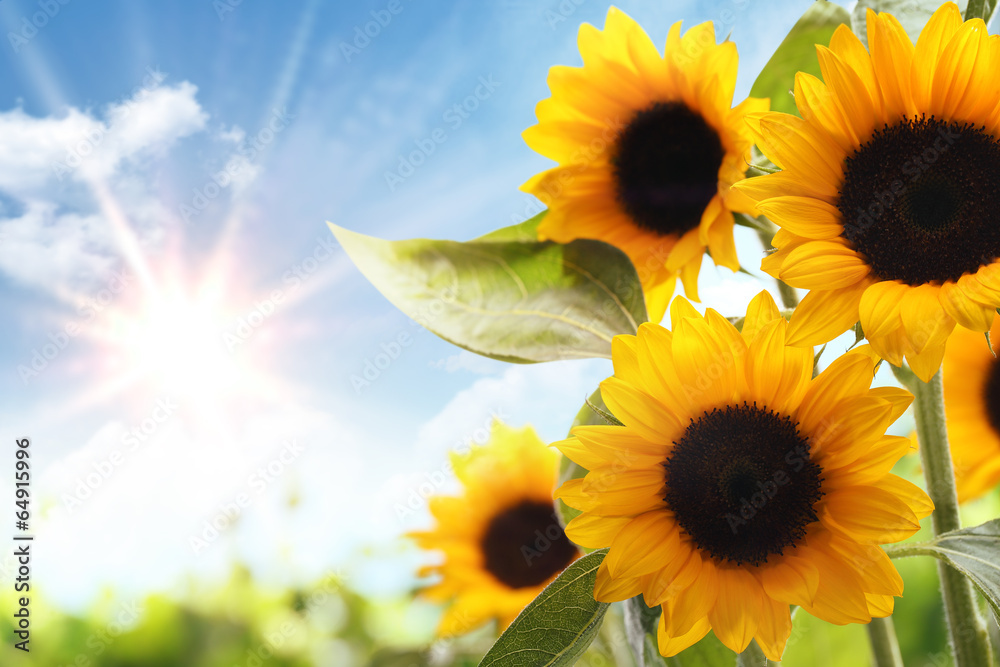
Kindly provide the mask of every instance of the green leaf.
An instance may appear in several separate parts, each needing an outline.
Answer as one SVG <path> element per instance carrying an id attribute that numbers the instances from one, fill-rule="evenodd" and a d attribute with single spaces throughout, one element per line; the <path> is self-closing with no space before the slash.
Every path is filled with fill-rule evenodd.
<path id="1" fill-rule="evenodd" d="M 501 228 L 475 239 L 477 241 L 501 242 L 508 241 L 533 242 L 538 240 L 538 228 L 547 211 L 543 212 L 521 223 Z"/>
<path id="2" fill-rule="evenodd" d="M 786 36 L 763 69 L 751 88 L 750 95 L 754 97 L 770 97 L 772 110 L 798 114 L 791 91 L 794 87 L 795 72 L 801 71 L 820 77 L 820 70 L 815 48 L 816 44 L 828 45 L 835 29 L 842 23 L 850 24 L 850 16 L 845 8 L 825 0 L 817 0 L 806 11 Z"/>
<path id="3" fill-rule="evenodd" d="M 608 550 L 603 549 L 584 556 L 573 563 L 538 595 L 517 617 L 503 633 L 480 663 L 480 667 L 552 667 L 573 665 L 586 650 L 597 634 L 609 605 L 595 600 L 593 594 L 598 569 Z"/>
<path id="4" fill-rule="evenodd" d="M 638 667 L 664 667 L 664 660 L 659 652 L 657 644 L 657 626 L 661 611 L 660 607 L 651 608 L 646 605 L 641 595 L 624 601 L 624 624 L 627 639 Z"/>
<path id="5" fill-rule="evenodd" d="M 419 239 L 389 242 L 329 224 L 334 235 L 368 280 L 409 317 L 447 341 L 481 355 L 518 364 L 565 359 L 611 356 L 611 339 L 617 334 L 634 334 L 639 324 L 648 320 L 638 276 L 629 259 L 618 249 L 596 240 L 577 240 L 565 245 L 548 242 L 498 239 L 504 236 L 523 238 L 531 220 L 519 232 L 507 227 L 491 239 L 460 242 Z"/>
<path id="6" fill-rule="evenodd" d="M 982 594 L 992 609 L 998 623 L 1000 623 L 1000 519 L 996 519 L 978 526 L 944 533 L 926 543 L 904 544 L 886 547 L 887 553 L 893 557 L 917 555 L 931 555 L 945 562 L 969 578 Z"/>
<path id="7" fill-rule="evenodd" d="M 867 48 L 867 33 L 866 22 L 867 10 L 871 9 L 877 13 L 886 12 L 893 15 L 900 23 L 910 38 L 915 44 L 919 35 L 931 16 L 943 3 L 939 0 L 859 0 L 851 14 L 851 24 L 854 31 Z M 989 4 L 996 0 L 987 0 Z"/>
<path id="8" fill-rule="evenodd" d="M 577 426 L 584 425 L 602 425 L 607 423 L 601 415 L 590 406 L 595 406 L 600 409 L 608 410 L 601 396 L 599 387 L 586 401 L 584 405 L 573 420 L 570 431 Z M 569 480 L 584 477 L 588 471 L 565 456 L 561 459 L 559 478 L 559 485 Z M 557 499 L 556 506 L 564 525 L 582 512 L 565 504 L 561 499 Z"/>

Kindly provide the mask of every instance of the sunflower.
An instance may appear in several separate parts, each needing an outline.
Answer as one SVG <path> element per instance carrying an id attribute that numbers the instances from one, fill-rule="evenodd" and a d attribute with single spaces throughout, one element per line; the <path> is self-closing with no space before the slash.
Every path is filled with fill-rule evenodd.
<path id="1" fill-rule="evenodd" d="M 596 599 L 611 602 L 642 594 L 647 605 L 662 607 L 658 636 L 660 652 L 669 657 L 700 640 L 710 630 L 730 649 L 741 652 L 754 637 L 770 660 L 779 660 L 791 629 L 791 603 L 832 624 L 863 623 L 892 613 L 894 596 L 902 594 L 902 580 L 879 544 L 902 540 L 919 529 L 919 519 L 931 513 L 932 503 L 922 490 L 888 471 L 910 447 L 909 438 L 884 435 L 887 427 L 905 411 L 913 396 L 899 388 L 870 388 L 876 359 L 867 345 L 845 354 L 814 379 L 812 351 L 786 345 L 787 324 L 766 291 L 752 300 L 741 332 L 710 308 L 702 318 L 687 301 L 677 298 L 671 308 L 672 332 L 656 324 L 643 323 L 636 336 L 617 336 L 613 343 L 614 376 L 600 385 L 603 399 L 623 425 L 576 427 L 571 438 L 556 445 L 564 454 L 590 471 L 585 478 L 565 482 L 555 494 L 583 513 L 566 525 L 569 538 L 587 548 L 611 547 L 597 574 Z"/>
<path id="2" fill-rule="evenodd" d="M 567 566 L 582 554 L 567 538 L 554 509 L 553 492 L 556 482 L 559 454 L 541 441 L 530 426 L 514 429 L 495 421 L 488 445 L 475 447 L 463 454 L 452 454 L 451 463 L 456 476 L 465 488 L 462 497 L 434 496 L 428 503 L 437 525 L 429 531 L 409 533 L 422 548 L 444 552 L 443 564 L 422 568 L 421 575 L 438 574 L 441 580 L 421 592 L 426 599 L 450 603 L 437 631 L 443 637 L 463 634 L 493 618 L 498 618 L 502 630 Z"/>
<path id="3" fill-rule="evenodd" d="M 520 187 L 549 206 L 538 230 L 540 239 L 567 243 L 578 238 L 600 239 L 621 249 L 632 259 L 642 283 L 651 320 L 662 319 L 679 274 L 687 294 L 697 301 L 697 276 L 706 246 L 717 264 L 739 270 L 733 235 L 734 211 L 757 214 L 751 201 L 731 190 L 731 185 L 743 178 L 753 142 L 744 115 L 769 109 L 768 99 L 749 99 L 732 109 L 738 59 L 736 45 L 727 41 L 717 45 L 712 22 L 701 23 L 682 35 L 680 21 L 670 28 L 663 57 L 637 22 L 618 9 L 610 8 L 603 32 L 588 24 L 581 25 L 578 41 L 584 67 L 553 66 L 547 80 L 553 95 L 535 108 L 539 123 L 523 132 L 524 141 L 534 150 L 560 165 L 537 175 Z"/>
<path id="4" fill-rule="evenodd" d="M 764 259 L 762 269 L 791 285 L 809 290 L 790 322 L 789 343 L 810 346 L 831 340 L 859 320 L 874 351 L 898 367 L 905 357 L 918 376 L 927 382 L 940 367 L 947 339 L 957 324 L 977 332 L 989 330 L 1000 296 L 1000 144 L 1000 37 L 989 35 L 981 18 L 963 22 L 956 4 L 948 3 L 934 13 L 914 46 L 894 16 L 867 11 L 868 51 L 844 24 L 836 30 L 828 47 L 816 46 L 824 82 L 802 71 L 796 75 L 794 95 L 801 117 L 777 113 L 756 114 L 748 118 L 760 147 L 783 171 L 737 184 L 781 228 L 773 241 L 777 251 Z"/>
<path id="5" fill-rule="evenodd" d="M 973 499 L 989 491 L 1000 482 L 1000 362 L 986 345 L 982 335 L 959 328 L 949 340 L 943 363 L 943 380 L 949 441 L 956 477 L 960 503 Z M 990 330 L 994 351 L 1000 348 L 1000 317 L 996 317 Z"/>

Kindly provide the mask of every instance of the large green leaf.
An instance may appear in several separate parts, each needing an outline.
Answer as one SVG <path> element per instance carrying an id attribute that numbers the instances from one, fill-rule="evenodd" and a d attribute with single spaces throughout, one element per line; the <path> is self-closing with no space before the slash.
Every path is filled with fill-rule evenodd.
<path id="1" fill-rule="evenodd" d="M 928 542 L 913 544 L 905 544 L 885 547 L 890 556 L 897 557 L 915 555 L 931 555 L 947 563 L 968 577 L 982 594 L 992 608 L 998 623 L 1000 623 L 1000 518 L 978 526 L 945 533 Z"/>
<path id="2" fill-rule="evenodd" d="M 538 240 L 538 228 L 541 221 L 548 212 L 544 211 L 535 216 L 520 223 L 498 229 L 475 239 L 477 241 L 486 241 L 495 242 L 510 241 L 533 242 Z"/>
<path id="3" fill-rule="evenodd" d="M 815 48 L 816 44 L 828 45 L 834 30 L 842 23 L 850 24 L 850 16 L 845 8 L 825 0 L 817 0 L 806 11 L 783 40 L 754 83 L 750 93 L 753 97 L 770 97 L 772 110 L 798 114 L 791 91 L 794 87 L 795 73 L 800 70 L 820 77 L 820 70 Z"/>
<path id="4" fill-rule="evenodd" d="M 612 336 L 625 333 L 634 334 L 639 324 L 647 319 L 641 286 L 631 262 L 620 250 L 596 240 L 578 240 L 565 245 L 524 239 L 528 236 L 511 228 L 501 230 L 516 240 L 496 240 L 497 236 L 466 242 L 419 239 L 389 242 L 329 224 L 334 235 L 368 280 L 404 313 L 440 337 L 470 351 L 507 362 L 528 363 L 575 358 L 610 357 Z"/>
<path id="5" fill-rule="evenodd" d="M 480 663 L 480 667 L 552 667 L 573 665 L 586 650 L 597 634 L 609 605 L 595 600 L 593 594 L 598 569 L 608 551 L 603 549 L 584 556 L 573 563 L 549 585 L 524 609 L 504 632 Z"/>
<path id="6" fill-rule="evenodd" d="M 867 47 L 867 37 L 866 20 L 867 10 L 871 9 L 878 13 L 885 12 L 893 15 L 898 20 L 913 42 L 916 43 L 918 36 L 930 17 L 943 3 L 939 0 L 859 0 L 853 10 L 851 16 L 852 29 Z M 957 4 L 964 11 L 966 4 L 966 0 L 960 0 Z M 996 0 L 987 0 L 989 4 Z"/>

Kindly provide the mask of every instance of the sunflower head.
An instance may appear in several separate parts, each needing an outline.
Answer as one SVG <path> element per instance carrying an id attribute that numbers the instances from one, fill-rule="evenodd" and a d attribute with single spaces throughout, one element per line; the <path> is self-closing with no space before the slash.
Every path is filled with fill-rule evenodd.
<path id="1" fill-rule="evenodd" d="M 619 9 L 610 8 L 603 31 L 588 24 L 581 25 L 578 39 L 583 67 L 554 66 L 547 77 L 552 96 L 537 105 L 538 124 L 523 132 L 527 144 L 560 165 L 536 176 L 521 187 L 547 204 L 549 211 L 539 227 L 540 238 L 564 243 L 579 238 L 599 239 L 618 247 L 633 260 L 642 282 L 651 319 L 661 320 L 680 274 L 686 293 L 697 301 L 697 277 L 706 247 L 716 263 L 736 271 L 739 267 L 733 237 L 733 211 L 754 212 L 753 204 L 730 188 L 743 178 L 753 141 L 743 115 L 768 109 L 768 100 L 751 98 L 732 109 L 738 57 L 733 42 L 717 43 L 711 21 L 696 26 L 682 35 L 679 21 L 671 27 L 663 57 L 640 26 Z"/>
<path id="2" fill-rule="evenodd" d="M 978 332 L 987 331 L 1000 300 L 1000 198 L 996 187 L 1000 174 L 1000 37 L 989 35 L 981 18 L 963 22 L 956 4 L 946 3 L 933 15 L 914 45 L 894 16 L 867 11 L 868 50 L 844 24 L 836 30 L 828 47 L 816 46 L 823 80 L 801 72 L 795 77 L 795 100 L 801 117 L 778 113 L 753 114 L 748 120 L 762 151 L 784 171 L 744 181 L 735 186 L 781 227 L 773 242 L 778 251 L 764 259 L 762 269 L 795 287 L 811 290 L 792 317 L 789 341 L 808 346 L 829 341 L 859 320 L 876 353 L 899 367 L 905 358 L 919 377 L 927 382 L 940 367 L 947 339 L 957 324 Z"/>
<path id="3" fill-rule="evenodd" d="M 432 496 L 429 506 L 436 523 L 432 530 L 410 533 L 422 548 L 443 552 L 443 562 L 422 569 L 421 575 L 439 575 L 439 581 L 421 592 L 427 599 L 449 603 L 438 630 L 440 636 L 454 636 L 463 634 L 495 617 L 503 630 L 553 578 L 580 555 L 578 549 L 570 543 L 555 512 L 552 494 L 556 481 L 559 454 L 541 441 L 530 426 L 514 429 L 495 421 L 489 443 L 451 456 L 451 467 L 464 488 L 461 496 Z"/>
<path id="4" fill-rule="evenodd" d="M 950 447 L 956 478 L 959 501 L 964 502 L 974 499 L 994 489 L 1000 481 L 1000 363 L 995 352 L 1000 345 L 994 343 L 992 350 L 987 346 L 982 334 L 958 328 L 949 340 L 942 367 L 947 424 Z M 996 317 L 990 331 L 990 340 L 1000 342 L 1000 317 Z"/>
<path id="5" fill-rule="evenodd" d="M 767 292 L 760 293 L 750 305 L 741 331 L 710 308 L 703 317 L 680 297 L 671 306 L 672 332 L 656 324 L 642 324 L 636 336 L 616 336 L 613 346 L 614 376 L 601 384 L 602 397 L 623 425 L 576 427 L 571 438 L 556 445 L 590 473 L 562 485 L 556 495 L 583 513 L 567 524 L 567 536 L 585 548 L 611 547 L 597 575 L 595 597 L 608 602 L 643 594 L 647 606 L 662 606 L 658 636 L 661 653 L 670 657 L 701 639 L 711 629 L 732 651 L 742 651 L 754 637 L 769 659 L 779 661 L 791 629 L 790 604 L 835 624 L 862 623 L 891 614 L 894 596 L 902 594 L 902 581 L 880 545 L 909 537 L 933 508 L 925 492 L 889 471 L 911 446 L 908 438 L 884 435 L 888 426 L 905 411 L 913 397 L 900 388 L 870 388 L 876 359 L 868 345 L 845 354 L 814 379 L 812 350 L 787 345 L 788 327 Z"/>

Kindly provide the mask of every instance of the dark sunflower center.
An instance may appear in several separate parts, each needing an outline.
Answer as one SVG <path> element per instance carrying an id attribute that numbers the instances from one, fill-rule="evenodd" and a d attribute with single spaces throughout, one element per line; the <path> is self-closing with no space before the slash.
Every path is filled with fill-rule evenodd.
<path id="1" fill-rule="evenodd" d="M 845 229 L 844 234 L 882 280 L 897 280 L 913 285 L 954 280 L 994 261 L 1000 254 L 1000 142 L 980 128 L 941 121 L 933 118 L 908 119 L 875 132 L 870 140 L 845 161 L 845 175 L 838 202 Z"/>
<path id="2" fill-rule="evenodd" d="M 481 541 L 486 569 L 505 585 L 514 589 L 539 585 L 566 567 L 578 552 L 565 535 L 550 503 L 525 501 L 498 514 L 490 523 Z"/>
<path id="3" fill-rule="evenodd" d="M 996 433 L 1000 434 L 1000 360 L 993 360 L 987 375 L 983 396 L 988 420 L 993 429 Z"/>
<path id="4" fill-rule="evenodd" d="M 637 226 L 662 235 L 682 234 L 698 226 L 703 211 L 717 191 L 718 174 L 725 152 L 717 132 L 699 115 L 680 102 L 658 102 L 634 115 L 618 137 L 612 162 L 618 202 Z"/>
<path id="5" fill-rule="evenodd" d="M 667 488 L 665 499 L 680 526 L 690 535 L 696 546 L 719 559 L 756 565 L 766 562 L 769 556 L 781 554 L 784 548 L 795 545 L 805 534 L 807 525 L 818 519 L 813 506 L 823 496 L 821 468 L 810 459 L 810 444 L 790 419 L 752 404 L 712 410 L 691 423 L 677 442 L 665 465 Z"/>

